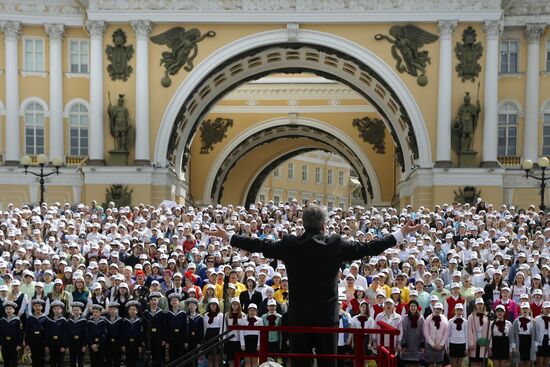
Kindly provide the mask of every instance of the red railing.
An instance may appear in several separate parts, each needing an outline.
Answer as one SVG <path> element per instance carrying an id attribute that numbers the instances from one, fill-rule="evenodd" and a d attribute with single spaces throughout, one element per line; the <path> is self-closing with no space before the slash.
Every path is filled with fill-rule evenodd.
<path id="1" fill-rule="evenodd" d="M 397 360 L 395 354 L 395 337 L 400 334 L 399 330 L 382 321 L 378 321 L 378 329 L 341 328 L 321 327 L 276 326 L 229 326 L 229 330 L 252 330 L 259 331 L 259 351 L 256 353 L 251 353 L 239 352 L 235 354 L 234 359 L 235 366 L 239 366 L 241 358 L 251 357 L 258 358 L 260 364 L 267 361 L 268 357 L 275 358 L 296 358 L 319 359 L 336 359 L 353 360 L 356 367 L 364 366 L 365 361 L 372 360 L 377 361 L 377 367 L 397 367 Z M 318 334 L 329 333 L 342 333 L 354 335 L 355 355 L 323 354 L 269 353 L 268 351 L 268 338 L 269 332 L 304 333 L 314 333 Z M 385 335 L 389 336 L 389 345 L 379 345 L 376 355 L 365 355 L 364 350 L 364 339 L 366 334 L 373 335 L 381 335 L 380 344 L 385 340 Z"/>

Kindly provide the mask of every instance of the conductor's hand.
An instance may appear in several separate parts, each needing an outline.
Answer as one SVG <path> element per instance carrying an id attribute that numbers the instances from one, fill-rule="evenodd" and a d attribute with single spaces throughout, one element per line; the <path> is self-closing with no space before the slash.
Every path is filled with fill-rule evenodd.
<path id="1" fill-rule="evenodd" d="M 204 231 L 204 233 L 210 236 L 217 237 L 221 238 L 221 239 L 226 241 L 229 239 L 229 235 L 228 234 L 222 226 L 218 225 L 216 225 L 216 230 L 210 230 Z"/>
<path id="2" fill-rule="evenodd" d="M 403 236 L 407 236 L 410 233 L 416 232 L 420 227 L 421 226 L 420 224 L 416 224 L 412 221 L 409 221 L 407 224 L 400 229 L 403 235 Z"/>

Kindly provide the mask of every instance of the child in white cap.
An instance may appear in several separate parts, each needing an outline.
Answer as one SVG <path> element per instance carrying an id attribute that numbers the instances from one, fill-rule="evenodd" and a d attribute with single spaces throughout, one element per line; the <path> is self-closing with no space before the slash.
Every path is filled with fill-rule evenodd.
<path id="1" fill-rule="evenodd" d="M 468 345 L 468 339 L 467 335 L 468 323 L 464 316 L 464 306 L 459 303 L 455 305 L 455 314 L 449 321 L 449 340 L 448 344 L 449 356 L 451 360 L 451 367 L 460 367 L 465 356 Z"/>
<path id="2" fill-rule="evenodd" d="M 433 307 L 433 314 L 427 317 L 423 325 L 423 331 L 425 343 L 424 357 L 423 358 L 425 362 L 434 367 L 443 363 L 445 356 L 445 351 L 449 336 L 449 324 L 447 319 L 443 313 L 444 309 L 443 304 L 438 301 Z"/>
<path id="3" fill-rule="evenodd" d="M 522 302 L 520 305 L 520 316 L 513 322 L 510 337 L 510 342 L 512 351 L 515 355 L 519 354 L 520 366 L 523 367 L 530 367 L 531 365 L 536 359 L 535 333 L 536 329 L 535 324 L 531 316 L 530 306 L 528 302 Z"/>
<path id="4" fill-rule="evenodd" d="M 550 361 L 550 301 L 545 301 L 542 306 L 542 313 L 535 318 L 536 329 L 535 336 L 535 344 L 537 348 L 537 367 L 544 367 L 549 365 Z"/>

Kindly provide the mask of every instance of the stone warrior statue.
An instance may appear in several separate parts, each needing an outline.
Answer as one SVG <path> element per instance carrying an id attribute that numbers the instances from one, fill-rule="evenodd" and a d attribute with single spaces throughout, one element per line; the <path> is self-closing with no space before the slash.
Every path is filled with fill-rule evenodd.
<path id="1" fill-rule="evenodd" d="M 115 150 L 120 151 L 128 151 L 130 140 L 131 127 L 129 121 L 129 114 L 128 110 L 124 105 L 124 95 L 120 94 L 116 105 L 112 106 L 110 92 L 109 95 L 109 101 L 108 110 L 110 133 L 115 140 Z"/>
<path id="2" fill-rule="evenodd" d="M 478 117 L 480 112 L 480 104 L 478 99 L 475 105 L 471 103 L 471 98 L 469 92 L 466 92 L 463 105 L 459 108 L 457 116 L 453 124 L 454 147 L 457 153 L 470 152 L 472 151 L 474 132 L 477 126 Z M 478 92 L 479 90 L 479 83 L 478 85 Z"/>

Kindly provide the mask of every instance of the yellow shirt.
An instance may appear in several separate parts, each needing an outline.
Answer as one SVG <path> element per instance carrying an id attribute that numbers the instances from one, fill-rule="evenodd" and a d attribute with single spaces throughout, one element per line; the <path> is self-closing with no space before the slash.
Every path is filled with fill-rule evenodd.
<path id="1" fill-rule="evenodd" d="M 408 304 L 410 300 L 410 290 L 409 288 L 405 286 L 406 287 L 401 288 L 401 295 L 400 293 L 401 300 L 403 303 Z"/>
<path id="2" fill-rule="evenodd" d="M 223 299 L 223 282 L 222 285 L 218 284 L 215 284 L 215 297 L 219 299 L 219 300 Z M 203 294 L 206 294 L 206 289 L 209 284 L 206 284 L 203 288 L 202 290 Z"/>
<path id="3" fill-rule="evenodd" d="M 283 294 L 284 292 L 288 292 L 288 290 L 284 291 L 283 289 L 278 289 L 274 294 L 274 298 L 277 302 L 282 303 L 286 302 L 286 301 Z M 287 294 L 287 298 L 288 300 L 288 296 Z"/>

